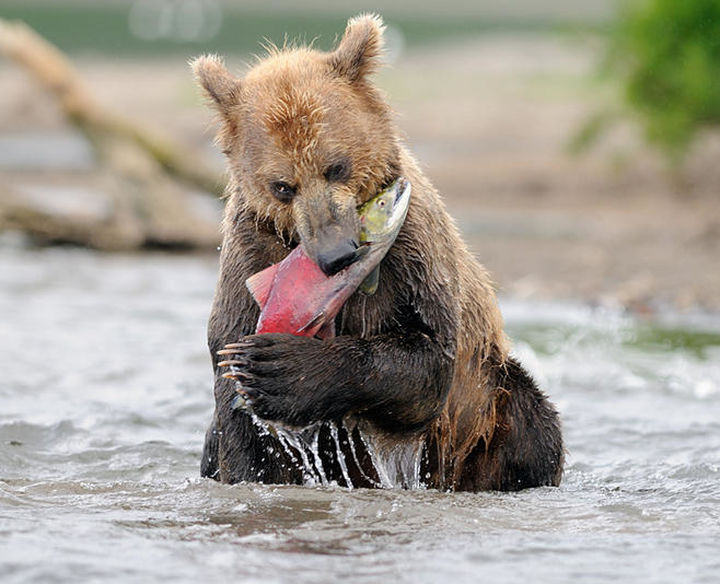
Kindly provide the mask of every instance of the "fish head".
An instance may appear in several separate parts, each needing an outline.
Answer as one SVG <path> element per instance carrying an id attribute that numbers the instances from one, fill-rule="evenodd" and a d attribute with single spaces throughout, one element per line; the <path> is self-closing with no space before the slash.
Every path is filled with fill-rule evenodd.
<path id="1" fill-rule="evenodd" d="M 360 246 L 370 246 L 388 242 L 392 243 L 397 235 L 404 221 L 408 211 L 410 199 L 411 187 L 409 181 L 401 177 L 395 181 L 358 209 L 358 213 L 360 221 Z"/>

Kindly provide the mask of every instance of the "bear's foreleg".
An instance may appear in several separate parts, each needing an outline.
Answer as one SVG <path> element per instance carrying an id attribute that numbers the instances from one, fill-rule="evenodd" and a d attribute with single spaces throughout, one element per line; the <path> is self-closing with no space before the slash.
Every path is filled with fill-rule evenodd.
<path id="1" fill-rule="evenodd" d="M 399 334 L 386 333 L 365 339 L 345 336 L 323 341 L 317 339 L 281 334 L 250 335 L 227 347 L 232 350 L 229 372 L 239 383 L 238 390 L 256 415 L 265 420 L 280 422 L 293 426 L 304 426 L 322 420 L 338 420 L 349 413 L 360 414 L 387 430 L 400 432 L 421 429 L 442 411 L 452 379 L 453 361 L 439 344 L 423 333 L 410 331 Z"/>

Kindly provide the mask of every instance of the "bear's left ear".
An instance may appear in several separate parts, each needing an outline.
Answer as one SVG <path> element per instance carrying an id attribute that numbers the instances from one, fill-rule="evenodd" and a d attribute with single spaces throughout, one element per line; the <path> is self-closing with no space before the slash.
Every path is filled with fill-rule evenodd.
<path id="1" fill-rule="evenodd" d="M 228 72 L 222 59 L 216 55 L 207 55 L 195 58 L 190 64 L 198 82 L 202 87 L 216 109 L 223 115 L 228 115 L 231 108 L 238 103 L 240 91 L 240 81 Z"/>
<path id="2" fill-rule="evenodd" d="M 330 55 L 330 63 L 333 70 L 338 74 L 353 82 L 360 80 L 367 75 L 373 72 L 378 68 L 383 47 L 383 37 L 384 25 L 380 16 L 373 14 L 366 14 L 357 16 L 349 20 L 343 37 L 335 50 Z"/>

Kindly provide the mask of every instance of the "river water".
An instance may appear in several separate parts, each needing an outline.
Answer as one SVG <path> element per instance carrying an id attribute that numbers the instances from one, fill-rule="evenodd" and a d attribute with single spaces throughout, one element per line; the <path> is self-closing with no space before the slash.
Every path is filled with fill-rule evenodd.
<path id="1" fill-rule="evenodd" d="M 563 486 L 512 493 L 453 494 L 430 491 L 372 490 L 247 485 L 227 486 L 197 477 L 203 434 L 212 411 L 210 366 L 205 344 L 205 327 L 216 276 L 216 258 L 157 255 L 102 255 L 75 249 L 30 250 L 7 244 L 0 249 L 0 582 L 284 582 L 317 584 L 327 582 L 718 582 L 720 578 L 720 323 L 717 317 L 666 315 L 652 322 L 638 322 L 617 311 L 574 305 L 503 301 L 503 308 L 516 353 L 555 400 L 563 419 L 568 458 Z"/>

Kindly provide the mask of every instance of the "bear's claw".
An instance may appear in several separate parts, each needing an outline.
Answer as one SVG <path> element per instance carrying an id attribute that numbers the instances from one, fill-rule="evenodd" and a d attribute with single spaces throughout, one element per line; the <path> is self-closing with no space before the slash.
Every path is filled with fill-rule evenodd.
<path id="1" fill-rule="evenodd" d="M 225 347 L 217 352 L 217 355 L 229 355 L 235 353 L 237 353 L 239 349 L 247 348 L 253 346 L 253 342 L 236 342 L 238 343 L 233 343 L 225 345 Z"/>
<path id="2" fill-rule="evenodd" d="M 231 372 L 223 373 L 222 377 L 239 381 L 242 379 L 248 381 L 253 379 L 253 376 L 244 372 L 240 371 L 229 371 Z"/>
<path id="3" fill-rule="evenodd" d="M 226 360 L 218 363 L 217 365 L 220 367 L 235 366 L 233 365 L 240 366 L 245 366 L 249 363 L 245 360 Z"/>

